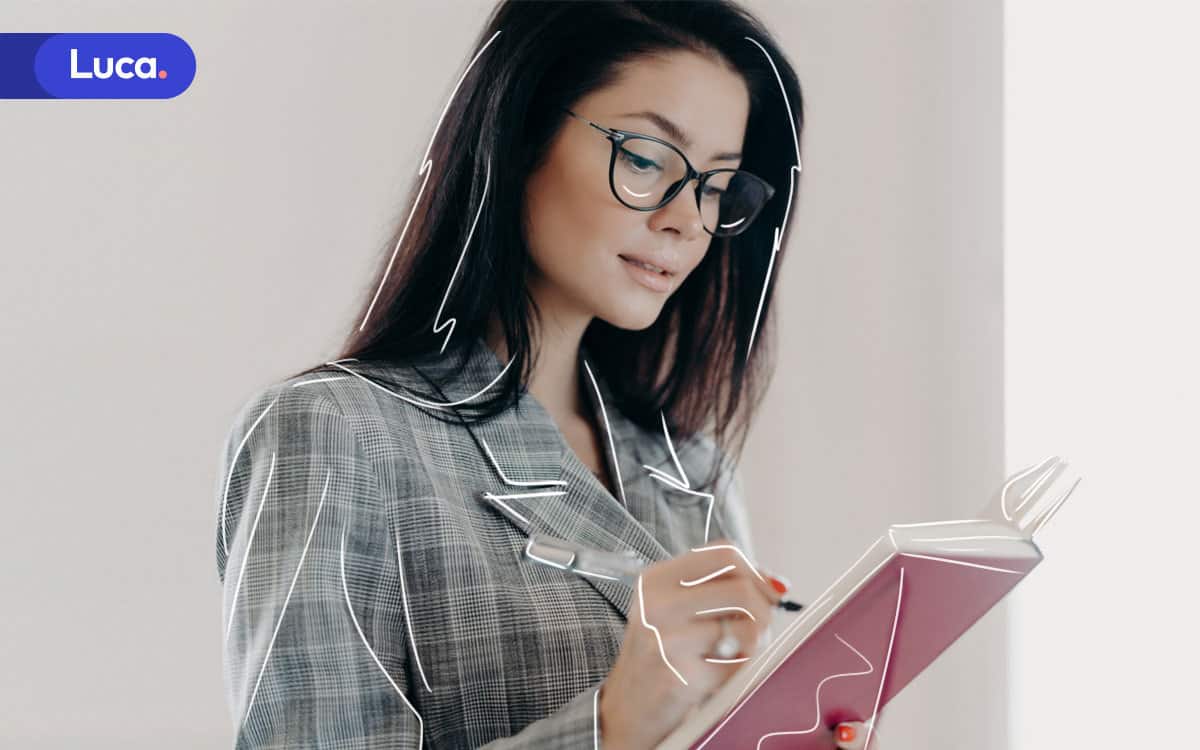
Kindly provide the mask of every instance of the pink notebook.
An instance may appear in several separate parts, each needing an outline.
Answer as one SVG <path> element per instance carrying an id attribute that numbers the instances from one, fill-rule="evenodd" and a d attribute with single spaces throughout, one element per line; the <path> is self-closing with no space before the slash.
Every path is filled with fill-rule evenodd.
<path id="1" fill-rule="evenodd" d="M 693 712 L 659 746 L 659 750 L 828 750 L 835 747 L 832 729 L 841 721 L 874 721 L 883 707 L 1027 575 L 1043 558 L 1032 538 L 1073 491 L 1079 480 L 1057 499 L 1045 503 L 1044 490 L 1068 464 L 1054 456 L 1011 477 L 977 519 L 892 525 L 847 571 L 777 637 Z M 868 733 L 865 750 L 874 744 Z"/>

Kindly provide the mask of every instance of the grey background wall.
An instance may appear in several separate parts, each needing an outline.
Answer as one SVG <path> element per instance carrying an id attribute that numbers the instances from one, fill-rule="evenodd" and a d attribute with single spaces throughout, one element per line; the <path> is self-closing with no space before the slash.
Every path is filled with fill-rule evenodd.
<path id="1" fill-rule="evenodd" d="M 304 3 L 5 3 L 6 31 L 170 31 L 185 38 L 199 54 L 197 79 L 187 94 L 171 101 L 1 101 L 0 321 L 6 357 L 2 437 L 8 513 L 3 529 L 4 616 L 0 618 L 1 744 L 24 747 L 214 747 L 231 737 L 221 681 L 220 600 L 213 549 L 218 445 L 243 398 L 268 381 L 331 354 L 364 294 L 388 229 L 401 219 L 397 205 L 491 2 L 307 4 Z M 749 1 L 781 38 L 802 75 L 808 118 L 799 220 L 782 269 L 779 367 L 745 467 L 750 508 L 763 563 L 791 575 L 800 600 L 815 598 L 888 524 L 972 512 L 1003 475 L 1001 183 L 1002 8 L 982 0 L 870 1 Z M 1005 747 L 1005 610 L 995 610 L 892 704 L 879 723 L 888 750 Z"/>

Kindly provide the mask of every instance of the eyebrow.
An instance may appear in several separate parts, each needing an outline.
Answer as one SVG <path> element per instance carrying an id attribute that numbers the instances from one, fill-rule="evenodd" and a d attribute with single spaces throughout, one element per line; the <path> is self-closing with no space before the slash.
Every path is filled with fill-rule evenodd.
<path id="1" fill-rule="evenodd" d="M 685 149 L 690 149 L 692 145 L 691 141 L 676 124 L 666 117 L 654 111 L 641 111 L 622 114 L 618 117 L 635 117 L 648 120 L 664 132 L 671 139 L 678 142 Z M 720 152 L 711 157 L 711 161 L 735 161 L 741 159 L 742 155 L 740 152 Z"/>

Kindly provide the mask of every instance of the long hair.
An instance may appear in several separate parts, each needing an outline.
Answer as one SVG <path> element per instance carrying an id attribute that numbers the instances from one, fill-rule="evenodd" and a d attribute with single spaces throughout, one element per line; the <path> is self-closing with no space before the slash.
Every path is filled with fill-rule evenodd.
<path id="1" fill-rule="evenodd" d="M 504 2 L 495 7 L 473 50 L 405 204 L 405 220 L 390 237 L 372 292 L 337 358 L 396 362 L 439 351 L 465 365 L 472 340 L 485 336 L 492 315 L 500 322 L 512 365 L 487 396 L 457 408 L 459 420 L 489 419 L 517 402 L 535 365 L 533 346 L 538 310 L 525 284 L 531 261 L 521 219 L 526 180 L 539 166 L 574 101 L 617 80 L 625 65 L 676 51 L 695 51 L 738 72 L 749 90 L 750 106 L 741 167 L 764 178 L 777 189 L 754 223 L 738 236 L 712 239 L 703 260 L 667 300 L 657 320 L 645 330 L 624 330 L 594 318 L 582 340 L 623 414 L 647 429 L 660 430 L 660 411 L 677 443 L 701 433 L 710 433 L 724 459 L 736 463 L 773 368 L 773 291 L 791 222 L 790 212 L 803 111 L 799 81 L 787 58 L 758 19 L 728 0 L 685 2 Z M 723 464 L 703 484 L 711 486 Z M 420 396 L 440 401 L 432 391 Z"/>

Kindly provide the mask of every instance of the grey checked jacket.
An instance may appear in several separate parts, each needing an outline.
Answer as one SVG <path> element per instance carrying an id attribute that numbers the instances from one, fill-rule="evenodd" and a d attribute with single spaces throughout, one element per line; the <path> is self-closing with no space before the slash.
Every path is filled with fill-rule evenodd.
<path id="1" fill-rule="evenodd" d="M 471 426 L 485 448 L 481 451 L 464 426 L 438 420 L 381 377 L 428 392 L 428 384 L 409 365 L 339 362 L 337 372 L 292 378 L 263 388 L 242 407 L 224 443 L 216 485 L 216 560 L 223 591 L 223 667 L 236 748 L 589 748 L 603 746 L 597 730 L 596 695 L 620 648 L 632 591 L 616 581 L 579 577 L 522 559 L 527 533 L 538 532 L 606 550 L 635 550 L 650 561 L 663 560 L 724 536 L 754 559 L 737 475 L 721 478 L 711 501 L 651 474 L 644 465 L 678 477 L 665 434 L 640 428 L 613 406 L 606 383 L 580 350 L 580 366 L 595 413 L 603 415 L 605 460 L 619 487 L 614 497 L 570 449 L 553 419 L 531 395 L 496 419 Z M 468 364 L 445 397 L 453 402 L 478 392 L 503 372 L 503 362 L 478 338 Z M 705 476 L 718 453 L 710 437 L 700 435 L 673 445 L 689 482 Z M 480 499 L 485 491 L 501 499 L 528 524 L 510 520 Z M 441 356 L 430 356 L 419 368 L 436 376 Z"/>

